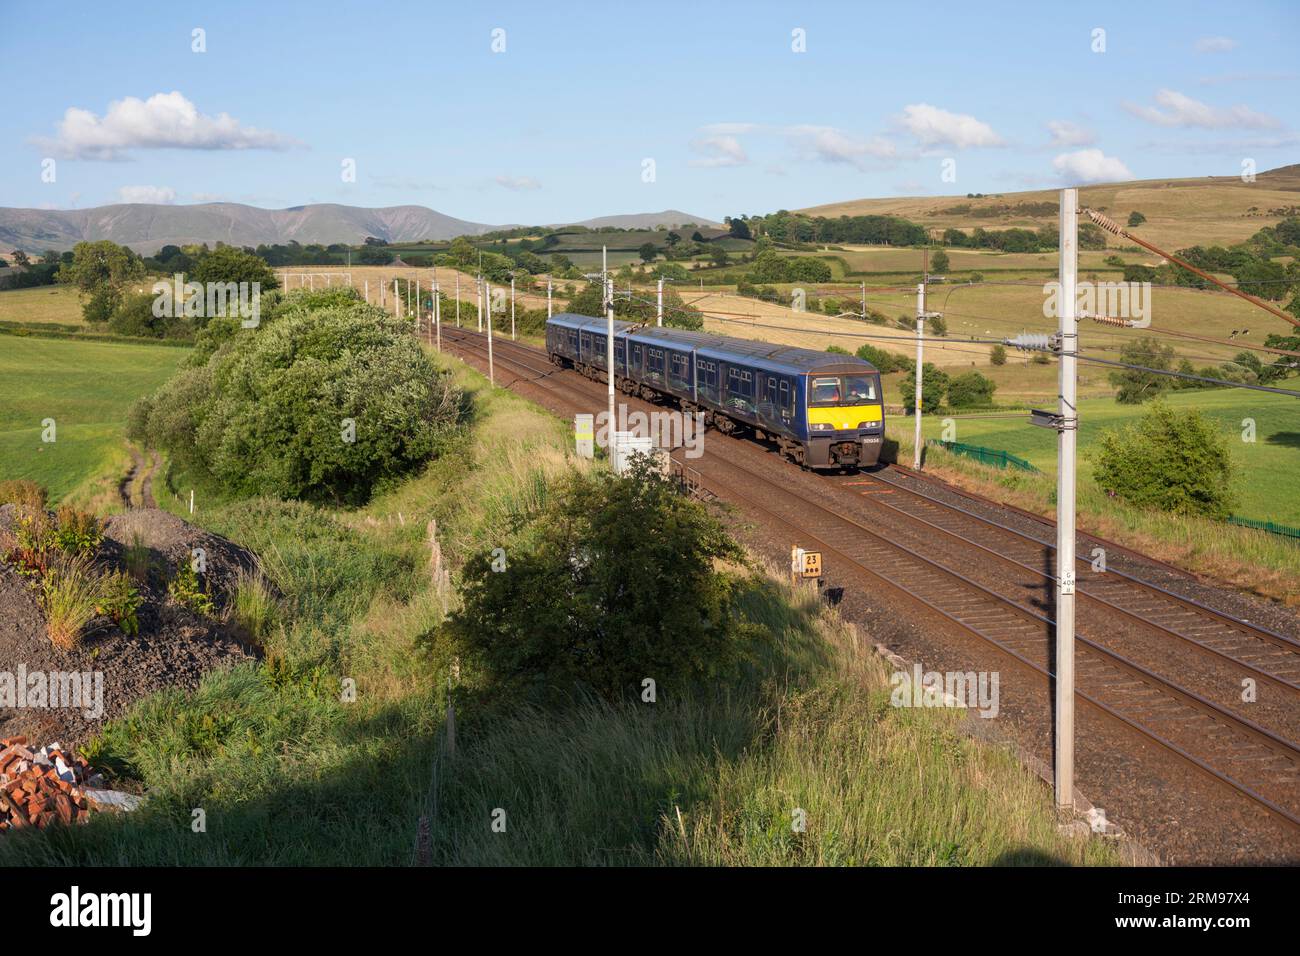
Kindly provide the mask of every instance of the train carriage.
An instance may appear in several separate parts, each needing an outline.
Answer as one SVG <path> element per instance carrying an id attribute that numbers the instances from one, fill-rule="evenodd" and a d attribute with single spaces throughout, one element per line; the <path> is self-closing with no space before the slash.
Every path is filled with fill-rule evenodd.
<path id="1" fill-rule="evenodd" d="M 748 427 L 759 439 L 770 439 L 793 461 L 813 469 L 864 467 L 877 464 L 885 435 L 879 370 L 868 362 L 852 357 L 698 332 L 651 327 L 615 321 L 615 383 L 623 391 L 650 400 L 674 399 L 686 412 L 704 411 L 709 423 L 728 434 Z M 605 380 L 608 320 L 566 313 L 548 319 L 546 342 L 551 361 L 560 366 L 571 366 L 591 378 Z"/>

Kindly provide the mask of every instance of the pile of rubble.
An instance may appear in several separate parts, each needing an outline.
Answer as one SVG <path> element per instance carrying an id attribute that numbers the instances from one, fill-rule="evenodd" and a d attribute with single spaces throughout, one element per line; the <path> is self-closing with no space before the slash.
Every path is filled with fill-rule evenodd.
<path id="1" fill-rule="evenodd" d="M 57 822 L 67 824 L 84 823 L 96 798 L 86 790 L 103 784 L 102 780 L 81 757 L 64 752 L 58 742 L 38 750 L 30 748 L 25 737 L 0 739 L 0 833 L 32 826 L 43 829 Z"/>

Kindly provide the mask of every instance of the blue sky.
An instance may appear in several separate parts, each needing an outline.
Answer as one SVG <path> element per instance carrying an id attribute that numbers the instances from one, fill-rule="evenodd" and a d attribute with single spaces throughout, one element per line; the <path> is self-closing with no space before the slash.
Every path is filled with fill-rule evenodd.
<path id="1" fill-rule="evenodd" d="M 1300 161 L 1300 3 L 1189 3 L 728 3 L 263 3 L 137 5 L 125 12 L 109 4 L 72 4 L 54 22 L 40 5 L 10 4 L 0 20 L 0 58 L 8 81 L 0 123 L 0 205 L 70 209 L 133 199 L 187 202 L 221 199 L 275 208 L 312 202 L 381 206 L 416 203 L 474 221 L 538 223 L 674 207 L 712 219 L 871 196 L 988 193 L 1115 179 L 1239 174 L 1246 158 L 1261 170 Z M 192 51 L 194 29 L 203 29 L 207 52 Z M 343 181 L 343 163 L 355 160 L 355 182 Z M 497 29 L 504 31 L 504 52 L 492 50 Z"/>

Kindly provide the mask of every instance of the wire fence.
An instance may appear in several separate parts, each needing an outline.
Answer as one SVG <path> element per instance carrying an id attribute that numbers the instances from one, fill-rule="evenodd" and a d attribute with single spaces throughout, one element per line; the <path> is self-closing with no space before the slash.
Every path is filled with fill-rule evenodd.
<path id="1" fill-rule="evenodd" d="M 1036 474 L 1039 470 L 1026 460 L 1006 451 L 962 443 L 930 439 L 926 445 L 937 446 L 955 454 L 961 455 L 1004 470 L 1009 467 Z"/>

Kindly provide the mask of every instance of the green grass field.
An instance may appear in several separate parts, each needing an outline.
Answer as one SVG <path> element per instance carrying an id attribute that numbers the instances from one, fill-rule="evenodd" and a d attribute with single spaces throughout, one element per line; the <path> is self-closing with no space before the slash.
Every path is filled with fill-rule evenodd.
<path id="1" fill-rule="evenodd" d="M 178 348 L 106 342 L 84 342 L 33 337 L 7 336 L 0 340 L 0 477 L 29 478 L 46 486 L 54 502 L 101 474 L 122 458 L 125 413 L 133 400 L 156 389 L 173 371 L 187 353 Z M 42 442 L 43 419 L 55 420 L 55 442 Z"/>
<path id="2" fill-rule="evenodd" d="M 1296 493 L 1300 462 L 1300 399 L 1235 389 L 1172 392 L 1166 398 L 1176 408 L 1196 408 L 1219 423 L 1224 433 L 1229 436 L 1231 452 L 1240 472 L 1238 516 L 1300 526 L 1300 497 Z M 1006 451 L 1024 458 L 1046 473 L 1056 474 L 1056 433 L 1029 425 L 1027 412 L 997 417 L 953 417 L 957 441 Z M 1080 483 L 1091 483 L 1092 452 L 1103 432 L 1135 420 L 1143 414 L 1142 406 L 1120 405 L 1108 397 L 1080 401 Z M 945 416 L 928 416 L 922 423 L 926 438 L 941 438 Z M 1243 419 L 1253 418 L 1257 429 L 1254 442 L 1242 441 Z"/>
<path id="3" fill-rule="evenodd" d="M 77 290 L 69 286 L 56 285 L 0 291 L 0 321 L 10 322 L 67 324 L 80 326 L 84 324 Z"/>

